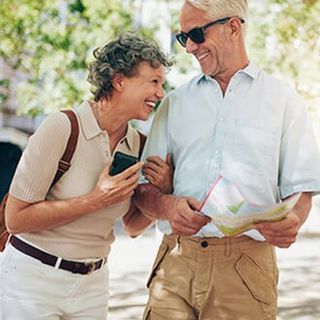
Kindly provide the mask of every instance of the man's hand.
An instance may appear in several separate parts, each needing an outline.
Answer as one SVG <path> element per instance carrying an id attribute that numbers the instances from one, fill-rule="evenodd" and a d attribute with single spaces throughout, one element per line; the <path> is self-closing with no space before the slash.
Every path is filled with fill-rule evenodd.
<path id="1" fill-rule="evenodd" d="M 287 248 L 293 244 L 296 240 L 299 231 L 302 225 L 306 219 L 309 213 L 311 207 L 312 197 L 312 193 L 303 193 L 300 198 L 296 205 L 290 213 L 283 220 L 276 222 L 267 222 L 259 223 L 255 224 L 255 229 L 259 231 L 266 239 L 267 242 L 280 248 Z"/>
<path id="2" fill-rule="evenodd" d="M 267 242 L 271 244 L 280 248 L 287 248 L 295 242 L 300 228 L 302 224 L 298 215 L 297 215 L 293 209 L 283 220 L 276 222 L 267 222 L 259 223 L 255 225 L 255 229 L 259 231 L 266 239 Z"/>
<path id="3" fill-rule="evenodd" d="M 200 202 L 190 197 L 177 197 L 175 201 L 175 205 L 172 210 L 168 216 L 168 219 L 174 234 L 188 236 L 196 234 L 203 226 L 210 222 L 210 218 L 201 214 L 199 211 L 200 206 Z"/>
<path id="4" fill-rule="evenodd" d="M 140 184 L 135 193 L 135 203 L 142 213 L 151 219 L 166 220 L 170 223 L 172 230 L 174 234 L 187 236 L 196 234 L 203 226 L 210 222 L 210 218 L 201 214 L 200 209 L 201 203 L 195 199 L 190 197 L 179 197 L 169 194 L 165 194 L 160 191 L 160 189 L 148 183 L 146 184 Z"/>

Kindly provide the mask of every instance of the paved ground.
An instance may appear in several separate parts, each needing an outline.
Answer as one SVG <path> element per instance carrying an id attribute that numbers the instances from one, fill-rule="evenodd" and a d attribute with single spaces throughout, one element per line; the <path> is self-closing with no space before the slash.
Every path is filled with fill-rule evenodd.
<path id="1" fill-rule="evenodd" d="M 111 277 L 110 290 L 111 295 L 110 304 L 109 320 L 137 320 L 141 319 L 144 305 L 147 299 L 147 292 L 145 288 L 145 283 L 154 258 L 159 241 L 159 236 L 153 232 L 148 233 L 136 239 L 130 239 L 126 236 L 120 234 L 113 246 L 110 258 L 110 273 Z M 278 261 L 280 269 L 279 300 L 279 305 L 278 320 L 320 320 L 320 236 L 308 237 L 299 237 L 298 242 L 290 248 L 278 250 Z"/>

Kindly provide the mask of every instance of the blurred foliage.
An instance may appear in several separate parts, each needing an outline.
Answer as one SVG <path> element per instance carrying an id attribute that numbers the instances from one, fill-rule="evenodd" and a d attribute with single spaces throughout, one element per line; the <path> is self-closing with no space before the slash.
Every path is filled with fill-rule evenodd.
<path id="1" fill-rule="evenodd" d="M 28 80 L 22 82 L 15 90 L 20 107 L 19 112 L 33 116 L 65 107 L 71 107 L 81 101 L 90 92 L 85 80 L 86 76 L 87 60 L 91 56 L 94 48 L 114 38 L 125 30 L 134 30 L 132 1 L 115 0 L 111 1 L 97 0 L 1 0 L 0 5 L 1 18 L 0 23 L 0 55 L 7 65 L 27 76 Z M 142 34 L 151 37 L 153 32 L 145 30 L 140 30 Z"/>
<path id="2" fill-rule="evenodd" d="M 171 23 L 170 27 L 172 31 L 171 46 L 171 50 L 178 68 L 179 72 L 186 74 L 190 71 L 190 67 L 192 66 L 193 59 L 191 55 L 187 54 L 186 53 L 185 49 L 178 43 L 175 37 L 176 34 L 180 31 L 179 20 L 179 13 L 180 9 L 179 7 L 177 8 L 173 8 L 171 11 L 171 17 L 172 15 Z"/>
<path id="3" fill-rule="evenodd" d="M 248 37 L 250 56 L 264 69 L 277 76 L 284 78 L 292 83 L 299 92 L 312 103 L 319 102 L 320 92 L 320 22 L 319 18 L 320 12 L 320 1 L 316 0 L 265 0 L 263 3 L 252 1 L 251 13 L 249 23 Z"/>
<path id="4" fill-rule="evenodd" d="M 134 30 L 136 26 L 137 11 L 136 0 L 0 0 L 0 7 L 0 55 L 8 66 L 28 76 L 28 81 L 21 81 L 19 87 L 14 89 L 20 105 L 19 112 L 33 116 L 64 107 L 72 107 L 88 96 L 89 88 L 86 82 L 86 66 L 94 48 L 105 43 L 125 30 Z M 290 80 L 303 95 L 311 100 L 319 99 L 320 85 L 320 19 L 320 0 L 264 0 L 262 1 L 250 1 L 251 11 L 249 22 L 248 39 L 249 57 L 263 68 L 275 75 Z M 171 22 L 172 38 L 172 50 L 179 72 L 187 74 L 195 67 L 194 60 L 175 42 L 174 33 L 179 30 L 178 15 L 179 7 L 173 5 Z M 4 105 L 10 84 L 7 80 L 0 84 L 0 103 Z M 139 32 L 148 37 L 153 37 L 157 29 L 157 18 L 154 25 L 147 25 L 145 29 L 140 28 Z"/>
<path id="5" fill-rule="evenodd" d="M 4 79 L 0 80 L 0 105 L 4 104 L 7 100 L 9 95 L 10 81 L 9 79 Z"/>

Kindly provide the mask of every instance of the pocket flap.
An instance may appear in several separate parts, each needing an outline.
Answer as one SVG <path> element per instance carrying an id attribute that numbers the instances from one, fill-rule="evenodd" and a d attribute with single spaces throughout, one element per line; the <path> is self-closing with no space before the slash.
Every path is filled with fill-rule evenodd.
<path id="1" fill-rule="evenodd" d="M 263 303 L 267 304 L 271 304 L 273 300 L 274 292 L 273 284 L 270 277 L 265 270 L 263 270 L 260 266 L 256 264 L 252 258 L 245 254 L 243 254 L 235 264 L 235 268 L 237 272 L 243 281 L 250 292 L 255 298 L 257 300 Z"/>

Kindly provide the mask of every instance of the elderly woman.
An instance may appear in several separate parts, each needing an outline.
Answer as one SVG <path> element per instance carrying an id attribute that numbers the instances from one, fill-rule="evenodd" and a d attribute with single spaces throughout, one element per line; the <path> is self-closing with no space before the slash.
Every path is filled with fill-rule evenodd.
<path id="1" fill-rule="evenodd" d="M 137 235 L 150 221 L 133 207 L 129 210 L 131 197 L 136 187 L 142 163 L 140 162 L 113 176 L 109 175 L 111 162 L 116 151 L 138 157 L 141 140 L 138 133 L 128 122 L 132 119 L 146 120 L 164 94 L 162 86 L 165 80 L 165 68 L 170 67 L 171 63 L 160 49 L 154 44 L 132 34 L 126 34 L 94 51 L 94 61 L 90 63 L 88 81 L 93 87 L 94 101 L 86 101 L 74 110 L 79 124 L 79 132 L 77 145 L 73 155 L 70 168 L 54 186 L 50 188 L 59 161 L 66 147 L 71 129 L 70 122 L 64 113 L 56 112 L 49 115 L 30 139 L 19 164 L 9 192 L 6 213 L 7 227 L 11 235 L 9 243 L 1 256 L 0 273 L 1 292 L 0 307 L 1 319 L 38 319 L 106 319 L 108 300 L 108 277 L 107 258 L 111 244 L 114 240 L 113 229 L 117 218 L 124 216 L 124 221 L 131 235 Z M 159 179 L 153 179 L 153 183 L 163 190 L 170 190 L 170 166 L 158 158 L 155 162 Z"/>

